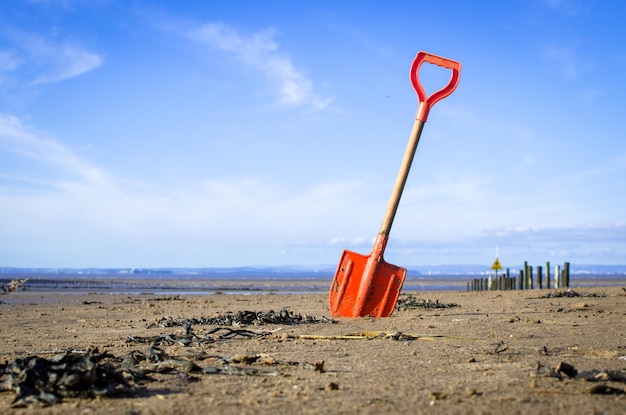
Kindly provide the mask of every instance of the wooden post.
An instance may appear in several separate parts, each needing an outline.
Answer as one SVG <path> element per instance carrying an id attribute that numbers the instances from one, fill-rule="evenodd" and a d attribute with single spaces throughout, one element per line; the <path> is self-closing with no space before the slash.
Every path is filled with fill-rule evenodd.
<path id="1" fill-rule="evenodd" d="M 523 290 L 524 288 L 523 282 L 524 280 L 524 272 L 523 270 L 519 270 L 519 275 L 517 283 L 518 290 Z"/>
<path id="2" fill-rule="evenodd" d="M 564 286 L 568 288 L 569 288 L 570 274 L 570 264 L 569 262 L 565 262 L 564 265 Z"/>
<path id="3" fill-rule="evenodd" d="M 548 260 L 546 263 L 546 288 L 550 289 L 550 263 Z"/>
<path id="4" fill-rule="evenodd" d="M 524 289 L 529 289 L 528 278 L 529 273 L 528 270 L 528 265 L 527 261 L 524 261 Z"/>
<path id="5" fill-rule="evenodd" d="M 533 280 L 533 268 L 532 266 L 528 266 L 527 283 L 527 289 L 531 289 L 531 291 L 534 287 Z"/>
<path id="6" fill-rule="evenodd" d="M 506 274 L 507 288 L 505 289 L 510 290 L 515 288 L 513 287 L 511 287 L 510 284 L 511 279 L 510 275 L 510 271 L 507 267 L 505 272 Z"/>
<path id="7" fill-rule="evenodd" d="M 542 283 L 542 266 L 537 266 L 537 285 L 538 289 L 542 289 L 543 288 Z"/>
<path id="8" fill-rule="evenodd" d="M 561 279 L 561 274 L 560 265 L 555 265 L 555 278 L 554 276 L 555 283 L 555 287 L 556 289 L 561 288 L 561 283 L 560 285 Z"/>

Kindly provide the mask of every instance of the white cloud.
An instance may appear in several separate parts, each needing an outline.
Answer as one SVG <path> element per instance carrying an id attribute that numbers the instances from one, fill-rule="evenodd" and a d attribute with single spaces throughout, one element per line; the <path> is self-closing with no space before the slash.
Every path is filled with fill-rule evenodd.
<path id="1" fill-rule="evenodd" d="M 57 82 L 76 77 L 98 68 L 102 65 L 104 59 L 101 55 L 72 44 L 58 40 L 52 40 L 41 36 L 35 33 L 27 33 L 21 30 L 8 27 L 5 31 L 3 40 L 11 45 L 11 50 L 0 51 L 0 70 L 11 71 L 11 76 L 18 80 L 13 82 L 34 85 L 39 85 Z"/>
<path id="2" fill-rule="evenodd" d="M 12 71 L 17 69 L 21 66 L 22 62 L 20 58 L 16 56 L 14 51 L 3 50 L 5 51 L 0 50 L 0 71 Z"/>
<path id="3" fill-rule="evenodd" d="M 168 258 L 155 257 L 154 252 L 170 252 L 170 264 L 201 265 L 200 262 L 184 262 L 183 258 L 198 261 L 202 252 L 222 250 L 225 245 L 243 246 L 249 243 L 266 250 L 271 246 L 285 246 L 294 242 L 327 239 L 328 230 L 344 232 L 341 226 L 334 226 L 335 211 L 345 211 L 345 203 L 358 203 L 358 195 L 362 194 L 361 183 L 324 183 L 294 191 L 265 178 L 253 177 L 207 178 L 184 182 L 172 187 L 123 179 L 83 158 L 66 145 L 26 125 L 15 116 L 0 115 L 0 157 L 8 163 L 0 165 L 0 247 L 0 261 L 32 251 L 31 263 L 38 263 L 37 252 L 55 252 L 61 261 L 73 261 L 72 256 L 87 258 L 99 251 L 107 258 L 105 264 L 118 264 L 133 252 L 147 264 L 167 262 Z M 234 259 L 223 257 L 212 261 L 228 261 Z"/>
<path id="4" fill-rule="evenodd" d="M 89 183 L 106 183 L 106 176 L 102 170 L 86 162 L 61 143 L 51 138 L 47 138 L 24 125 L 17 117 L 0 114 L 0 149 L 5 148 L 9 152 L 40 162 L 54 165 L 78 177 L 83 181 Z"/>
<path id="5" fill-rule="evenodd" d="M 93 70 L 102 65 L 103 59 L 100 55 L 79 49 L 75 47 L 67 45 L 50 45 L 48 56 L 42 55 L 43 58 L 47 58 L 47 68 L 43 74 L 34 79 L 32 83 L 36 85 L 56 82 L 76 77 Z"/>
<path id="6" fill-rule="evenodd" d="M 344 237 L 336 237 L 331 239 L 329 242 L 330 245 L 339 245 L 348 247 L 349 246 L 362 246 L 366 244 L 371 244 L 374 242 L 374 238 L 356 237 L 348 238 Z"/>
<path id="7" fill-rule="evenodd" d="M 343 248 L 350 248 L 367 254 L 380 223 L 388 194 L 386 186 L 382 196 L 371 197 L 373 183 L 367 180 L 327 182 L 296 190 L 262 177 L 217 177 L 192 180 L 170 187 L 121 179 L 82 157 L 63 143 L 26 125 L 16 117 L 0 114 L 0 224 L 0 259 L 32 253 L 23 263 L 48 265 L 37 257 L 37 252 L 50 252 L 59 257 L 59 265 L 75 265 L 73 255 L 93 262 L 80 265 L 124 265 L 127 258 L 137 258 L 145 266 L 166 265 L 202 266 L 204 255 L 220 255 L 209 264 L 241 265 L 242 260 L 266 265 L 264 260 L 277 261 L 277 253 L 289 247 L 291 261 L 327 263 L 335 261 Z M 474 176 L 446 178 L 406 190 L 387 251 L 391 263 L 406 264 L 460 262 L 474 263 L 482 256 L 491 261 L 495 245 L 500 247 L 503 260 L 517 264 L 524 260 L 538 260 L 618 263 L 626 251 L 625 224 L 566 226 L 572 222 L 559 200 L 552 205 L 528 203 L 527 196 L 490 198 L 488 179 Z M 246 258 L 238 257 L 228 249 L 245 250 Z M 559 220 L 546 215 L 541 209 L 558 212 Z M 485 226 L 497 227 L 480 233 Z"/>
<path id="8" fill-rule="evenodd" d="M 257 70 L 278 86 L 281 103 L 287 106 L 309 106 L 315 110 L 322 110 L 330 104 L 331 99 L 318 96 L 314 90 L 313 82 L 294 65 L 291 57 L 281 51 L 279 46 L 275 39 L 277 31 L 273 29 L 263 31 L 247 36 L 222 23 L 208 23 L 193 27 L 182 32 L 185 36 L 192 40 L 232 54 L 240 61 L 249 67 Z"/>
<path id="9" fill-rule="evenodd" d="M 555 264 L 570 261 L 580 264 L 622 264 L 626 251 L 626 225 L 622 223 L 596 225 L 590 224 L 571 226 L 534 228 L 524 225 L 501 227 L 485 230 L 479 234 L 455 239 L 449 238 L 431 240 L 401 239 L 391 241 L 389 245 L 391 251 L 398 261 L 407 264 L 479 263 L 478 258 L 483 258 L 483 264 L 488 265 L 493 259 L 495 249 L 499 247 L 499 257 L 503 265 L 518 270 L 525 260 L 532 264 L 542 264 L 549 261 Z"/>

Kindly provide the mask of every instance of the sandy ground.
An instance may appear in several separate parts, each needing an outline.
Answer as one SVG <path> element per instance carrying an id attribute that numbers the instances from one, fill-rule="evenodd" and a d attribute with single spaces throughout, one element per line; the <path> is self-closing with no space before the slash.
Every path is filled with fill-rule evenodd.
<path id="1" fill-rule="evenodd" d="M 561 414 L 626 414 L 626 290 L 620 287 L 576 289 L 577 297 L 549 297 L 550 290 L 495 292 L 430 292 L 402 294 L 401 300 L 411 296 L 420 306 L 396 311 L 390 318 L 338 319 L 335 323 L 299 324 L 268 324 L 222 328 L 200 323 L 202 319 L 239 311 L 263 312 L 286 310 L 318 319 L 329 316 L 326 295 L 208 295 L 204 296 L 106 295 L 59 295 L 19 292 L 0 295 L 0 363 L 5 369 L 18 358 L 37 356 L 52 360 L 61 353 L 81 355 L 107 352 L 107 364 L 119 369 L 129 384 L 127 393 L 111 397 L 65 396 L 51 406 L 29 405 L 24 408 L 11 407 L 16 398 L 16 390 L 0 391 L 0 413 L 31 414 L 185 414 L 204 413 L 227 414 L 357 414 L 402 413 L 462 414 L 540 413 Z M 140 361 L 123 371 L 121 362 L 127 356 L 154 356 L 155 350 L 164 367 Z M 130 375 L 140 367 L 146 374 L 144 378 Z M 186 327 L 163 322 L 195 322 Z M 6 371 L 0 379 L 6 387 L 8 375 Z M 182 340 L 193 335 L 193 341 L 185 345 Z"/>

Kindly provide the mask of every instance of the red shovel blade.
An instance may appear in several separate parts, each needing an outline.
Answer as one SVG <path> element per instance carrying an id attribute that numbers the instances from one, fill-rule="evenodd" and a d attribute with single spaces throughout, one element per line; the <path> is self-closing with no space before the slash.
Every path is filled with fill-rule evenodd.
<path id="1" fill-rule="evenodd" d="M 387 317 L 391 315 L 394 309 L 406 275 L 406 269 L 387 263 L 371 254 L 366 256 L 348 250 L 344 250 L 331 285 L 329 301 L 330 310 L 333 317 Z"/>

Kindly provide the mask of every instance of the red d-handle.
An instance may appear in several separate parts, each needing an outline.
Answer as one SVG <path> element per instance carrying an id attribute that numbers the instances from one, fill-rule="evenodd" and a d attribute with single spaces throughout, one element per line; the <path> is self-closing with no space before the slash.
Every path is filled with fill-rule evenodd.
<path id="1" fill-rule="evenodd" d="M 438 101 L 450 95 L 456 88 L 460 79 L 461 64 L 459 62 L 421 51 L 417 54 L 411 66 L 410 76 L 411 82 L 418 96 L 419 104 L 418 110 L 416 115 L 416 119 L 421 121 L 426 122 L 430 108 Z M 426 62 L 452 70 L 451 78 L 446 86 L 428 97 L 425 92 L 419 80 L 419 69 L 424 62 Z"/>

